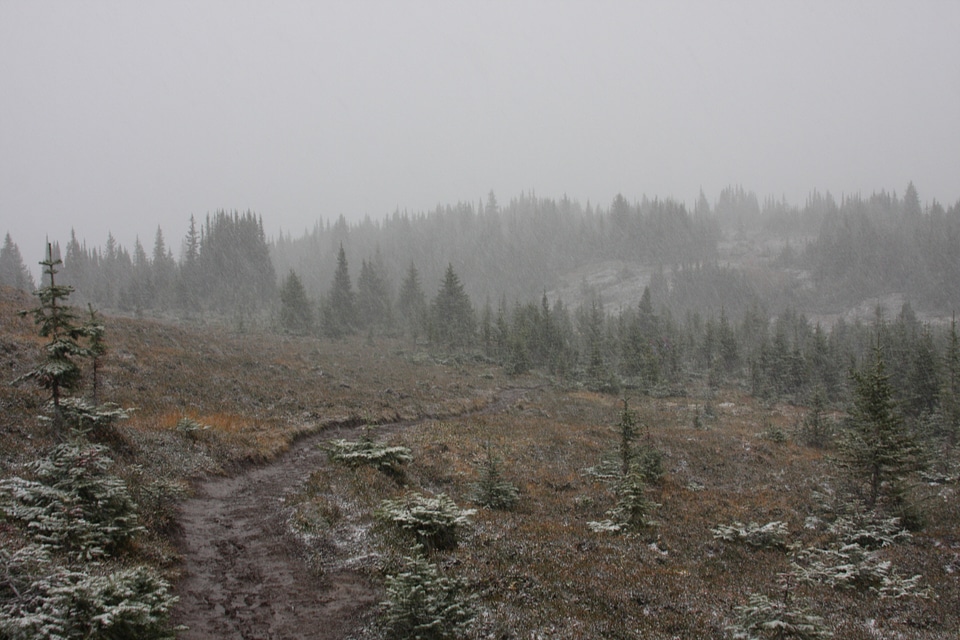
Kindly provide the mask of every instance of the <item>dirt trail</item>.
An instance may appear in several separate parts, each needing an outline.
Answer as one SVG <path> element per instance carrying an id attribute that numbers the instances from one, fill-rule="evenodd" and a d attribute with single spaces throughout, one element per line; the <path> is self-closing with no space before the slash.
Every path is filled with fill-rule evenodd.
<path id="1" fill-rule="evenodd" d="M 306 567 L 298 543 L 285 533 L 284 496 L 297 489 L 310 473 L 326 463 L 326 454 L 318 444 L 333 437 L 351 437 L 348 430 L 325 430 L 322 434 L 301 440 L 273 464 L 252 469 L 234 477 L 211 479 L 199 485 L 197 495 L 182 506 L 180 548 L 186 568 L 178 586 L 180 601 L 173 616 L 175 623 L 189 628 L 178 636 L 185 639 L 329 639 L 345 637 L 364 611 L 376 601 L 375 591 L 361 575 L 349 571 L 317 576 Z"/>
<path id="2" fill-rule="evenodd" d="M 284 497 L 297 490 L 313 471 L 327 463 L 327 455 L 318 444 L 335 437 L 356 438 L 361 434 L 361 427 L 328 429 L 295 443 L 288 452 L 269 465 L 254 468 L 233 477 L 210 479 L 199 485 L 196 496 L 183 504 L 181 514 L 182 533 L 179 545 L 184 561 L 184 573 L 178 585 L 179 602 L 173 616 L 174 623 L 188 628 L 178 636 L 186 640 L 216 638 L 222 640 L 326 640 L 341 639 L 360 627 L 362 615 L 378 600 L 377 590 L 360 573 L 344 570 L 318 576 L 309 570 L 297 542 L 285 533 Z M 515 389 L 503 392 L 483 413 L 496 412 L 525 392 Z M 388 425 L 377 430 L 400 428 L 407 425 Z"/>

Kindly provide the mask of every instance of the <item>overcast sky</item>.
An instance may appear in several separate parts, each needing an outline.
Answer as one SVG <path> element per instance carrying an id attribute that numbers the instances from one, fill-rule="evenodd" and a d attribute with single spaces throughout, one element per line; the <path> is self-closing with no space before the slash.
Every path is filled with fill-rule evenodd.
<path id="1" fill-rule="evenodd" d="M 0 0 L 0 234 L 9 231 L 31 266 L 40 259 L 45 234 L 64 243 L 72 226 L 91 245 L 103 245 L 109 230 L 130 249 L 136 234 L 150 251 L 158 223 L 176 253 L 192 213 L 200 217 L 221 208 L 261 213 L 269 236 L 283 229 L 297 235 L 319 219 L 379 219 L 397 209 L 415 212 L 458 201 L 478 202 L 492 189 L 503 203 L 523 191 L 608 205 L 615 195 L 672 197 L 691 205 L 702 187 L 711 203 L 731 183 L 801 205 L 812 189 L 840 194 L 902 191 L 912 179 L 926 204 L 934 198 L 949 206 L 960 197 L 960 1 L 920 1 L 489 2 L 414 2 L 66 1 Z"/>

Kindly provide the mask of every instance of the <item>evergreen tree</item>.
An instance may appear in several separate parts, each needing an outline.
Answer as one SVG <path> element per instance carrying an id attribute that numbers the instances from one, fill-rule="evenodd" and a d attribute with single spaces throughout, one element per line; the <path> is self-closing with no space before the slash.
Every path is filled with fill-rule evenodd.
<path id="1" fill-rule="evenodd" d="M 108 350 L 104 341 L 105 329 L 102 320 L 92 306 L 88 303 L 88 317 L 83 326 L 83 333 L 88 342 L 86 355 L 91 359 L 92 372 L 91 381 L 91 395 L 94 406 L 99 405 L 99 379 L 101 360 Z"/>
<path id="2" fill-rule="evenodd" d="M 541 303 L 538 321 L 538 349 L 537 356 L 541 365 L 545 365 L 552 374 L 566 369 L 566 353 L 567 349 L 559 322 L 559 311 L 563 310 L 562 304 L 556 308 L 551 310 L 545 290 L 541 298 Z"/>
<path id="3" fill-rule="evenodd" d="M 922 468 L 920 449 L 904 427 L 885 368 L 883 355 L 879 345 L 874 350 L 874 363 L 870 370 L 853 372 L 854 396 L 848 428 L 841 443 L 842 463 L 852 478 L 865 487 L 865 500 L 868 507 L 873 509 L 884 497 L 898 501 L 902 499 L 904 488 L 903 484 L 909 474 Z"/>
<path id="4" fill-rule="evenodd" d="M 918 192 L 912 181 L 910 181 L 905 192 L 903 202 L 903 215 L 909 219 L 915 219 L 919 218 L 922 212 Z"/>
<path id="5" fill-rule="evenodd" d="M 587 356 L 587 376 L 595 383 L 605 381 L 609 377 L 604 357 L 604 315 L 601 300 L 596 296 L 592 296 L 589 308 L 581 305 L 578 315 L 578 328 L 582 339 L 584 343 L 582 351 Z"/>
<path id="6" fill-rule="evenodd" d="M 195 217 L 191 215 L 187 234 L 183 241 L 181 263 L 177 285 L 177 303 L 184 310 L 192 313 L 200 310 L 200 301 L 202 294 L 202 274 L 200 268 L 200 251 L 202 244 L 201 233 L 197 227 Z"/>
<path id="7" fill-rule="evenodd" d="M 520 375 L 529 371 L 533 365 L 531 352 L 535 347 L 535 340 L 536 308 L 532 305 L 521 305 L 517 303 L 514 308 L 512 321 L 509 332 L 508 343 L 509 350 L 507 368 L 512 375 Z"/>
<path id="8" fill-rule="evenodd" d="M 489 296 L 485 301 L 480 320 L 480 339 L 483 349 L 485 355 L 489 358 L 495 357 L 494 344 L 495 346 L 495 330 L 492 305 Z"/>
<path id="9" fill-rule="evenodd" d="M 167 308 L 172 301 L 176 271 L 176 263 L 165 242 L 161 228 L 158 225 L 156 233 L 152 256 L 152 278 L 154 298 L 153 304 L 154 308 Z"/>
<path id="10" fill-rule="evenodd" d="M 906 413 L 914 418 L 924 414 L 933 414 L 936 410 L 940 403 L 940 394 L 941 386 L 940 381 L 939 364 L 932 336 L 929 330 L 923 329 L 914 346 L 914 351 L 911 358 L 905 388 L 907 398 L 905 404 Z"/>
<path id="11" fill-rule="evenodd" d="M 629 409 L 628 400 L 624 398 L 620 420 L 617 426 L 620 438 L 619 451 L 621 471 L 621 476 L 625 478 L 634 462 L 634 451 L 633 444 L 638 435 L 638 419 L 636 413 Z"/>
<path id="12" fill-rule="evenodd" d="M 411 261 L 404 280 L 401 286 L 397 302 L 397 306 L 406 331 L 410 336 L 414 343 L 424 330 L 426 322 L 427 308 L 425 296 L 421 286 L 419 273 L 414 263 Z"/>
<path id="13" fill-rule="evenodd" d="M 650 524 L 648 515 L 657 505 L 646 497 L 647 482 L 659 482 L 663 475 L 662 454 L 647 443 L 637 447 L 635 443 L 640 433 L 640 426 L 637 414 L 629 409 L 628 401 L 624 397 L 622 410 L 616 429 L 619 439 L 617 447 L 617 460 L 608 460 L 589 470 L 594 476 L 616 482 L 617 503 L 607 514 L 609 518 L 603 521 L 587 523 L 595 531 L 619 532 L 638 529 Z"/>
<path id="14" fill-rule="evenodd" d="M 338 254 L 337 265 L 331 289 L 323 307 L 323 317 L 324 331 L 327 336 L 333 338 L 339 338 L 355 331 L 356 323 L 355 298 L 349 273 L 349 269 L 345 251 L 341 243 Z"/>
<path id="15" fill-rule="evenodd" d="M 184 238 L 180 258 L 180 267 L 176 280 L 176 303 L 178 307 L 189 314 L 200 311 L 200 299 L 202 295 L 203 279 L 200 270 L 200 248 L 202 241 L 195 216 L 190 216 L 190 225 L 187 229 L 187 234 Z"/>
<path id="16" fill-rule="evenodd" d="M 841 383 L 842 377 L 840 371 L 841 362 L 839 354 L 835 353 L 827 334 L 819 323 L 816 324 L 809 347 L 807 359 L 809 363 L 813 385 L 818 391 L 825 394 L 825 399 L 836 400 L 840 397 L 843 387 Z"/>
<path id="17" fill-rule="evenodd" d="M 77 291 L 86 292 L 87 297 L 93 297 L 97 289 L 96 285 L 93 281 L 100 266 L 96 252 L 88 251 L 85 243 L 81 244 L 77 238 L 75 230 L 71 228 L 71 236 L 67 246 L 61 276 L 61 282 L 74 287 Z"/>
<path id="18" fill-rule="evenodd" d="M 199 257 L 203 299 L 215 310 L 247 314 L 264 305 L 275 303 L 277 280 L 261 220 L 251 212 L 244 213 L 219 211 L 211 218 L 207 217 Z"/>
<path id="19" fill-rule="evenodd" d="M 652 325 L 651 318 L 645 313 L 643 300 L 641 300 L 641 308 L 637 315 L 626 320 L 621 338 L 620 355 L 620 364 L 621 372 L 627 376 L 639 376 L 647 386 L 656 384 L 659 376 L 659 365 L 653 346 L 655 339 L 655 330 Z"/>
<path id="20" fill-rule="evenodd" d="M 507 301 L 505 296 L 501 296 L 498 306 L 497 315 L 494 327 L 494 337 L 496 357 L 501 360 L 505 359 L 510 344 L 511 336 L 511 332 L 507 316 Z"/>
<path id="21" fill-rule="evenodd" d="M 125 286 L 126 281 L 132 277 L 134 265 L 130 255 L 123 247 L 118 244 L 112 233 L 108 233 L 107 241 L 100 257 L 98 275 L 94 283 L 96 290 L 92 297 L 102 306 L 117 309 L 120 305 L 120 298 Z"/>
<path id="22" fill-rule="evenodd" d="M 135 240 L 133 256 L 133 271 L 128 276 L 119 299 L 120 308 L 127 311 L 134 310 L 139 315 L 146 308 L 151 308 L 155 299 L 152 277 L 152 269 L 145 250 L 138 237 Z"/>
<path id="23" fill-rule="evenodd" d="M 814 393 L 810 409 L 799 426 L 798 433 L 798 440 L 811 447 L 824 448 L 830 443 L 832 436 L 832 423 L 824 414 L 825 410 L 825 392 L 818 387 Z"/>
<path id="24" fill-rule="evenodd" d="M 943 364 L 944 374 L 941 395 L 941 406 L 943 412 L 948 441 L 951 446 L 955 446 L 960 438 L 960 339 L 958 335 L 956 319 L 952 318 Z"/>
<path id="25" fill-rule="evenodd" d="M 84 329 L 75 323 L 76 317 L 71 308 L 63 303 L 73 291 L 73 287 L 56 284 L 57 268 L 63 261 L 53 258 L 53 247 L 48 243 L 47 258 L 39 263 L 44 267 L 44 285 L 35 292 L 41 303 L 32 310 L 20 312 L 24 315 L 32 315 L 42 337 L 50 339 L 45 347 L 46 359 L 34 369 L 19 378 L 15 382 L 33 379 L 43 388 L 50 390 L 52 403 L 59 415 L 62 392 L 77 389 L 81 382 L 81 371 L 74 358 L 87 356 L 87 351 L 78 342 L 84 335 Z"/>
<path id="26" fill-rule="evenodd" d="M 450 264 L 446 270 L 443 282 L 432 304 L 432 318 L 433 340 L 439 344 L 451 347 L 460 347 L 470 345 L 474 339 L 475 324 L 474 311 L 470 300 L 463 287 L 462 283 Z"/>
<path id="27" fill-rule="evenodd" d="M 280 323 L 283 328 L 293 333 L 302 334 L 311 333 L 314 322 L 313 309 L 300 279 L 292 268 L 284 281 L 280 291 L 281 308 L 280 313 Z"/>
<path id="28" fill-rule="evenodd" d="M 9 233 L 7 233 L 3 245 L 0 249 L 0 286 L 8 286 L 23 291 L 32 292 L 35 288 L 33 279 L 23 262 L 18 246 L 14 243 Z"/>
<path id="29" fill-rule="evenodd" d="M 379 251 L 372 261 L 363 260 L 360 275 L 357 282 L 357 313 L 359 327 L 366 329 L 377 329 L 383 332 L 388 331 L 393 324 L 392 320 L 389 279 Z"/>
<path id="30" fill-rule="evenodd" d="M 726 315 L 724 307 L 721 307 L 719 323 L 717 330 L 718 351 L 720 358 L 719 363 L 725 373 L 729 375 L 735 372 L 739 364 L 739 352 L 738 343 L 735 332 L 731 326 Z"/>
<path id="31" fill-rule="evenodd" d="M 519 491 L 517 487 L 505 479 L 501 470 L 501 461 L 494 454 L 488 442 L 485 448 L 485 457 L 481 465 L 480 480 L 474 485 L 473 498 L 474 502 L 482 506 L 498 510 L 509 510 L 513 508 L 519 499 Z"/>

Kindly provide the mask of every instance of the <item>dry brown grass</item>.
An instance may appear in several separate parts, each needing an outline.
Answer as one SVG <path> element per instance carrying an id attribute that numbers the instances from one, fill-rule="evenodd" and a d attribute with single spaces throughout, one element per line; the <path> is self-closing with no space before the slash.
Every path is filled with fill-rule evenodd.
<path id="1" fill-rule="evenodd" d="M 615 446 L 620 399 L 585 391 L 556 389 L 533 377 L 511 381 L 491 365 L 450 359 L 438 362 L 400 342 L 354 339 L 338 343 L 257 333 L 239 334 L 214 327 L 179 327 L 158 322 L 108 318 L 103 398 L 137 409 L 121 430 L 129 448 L 117 454 L 130 481 L 141 488 L 161 482 L 173 500 L 193 476 L 228 472 L 277 455 L 298 437 L 330 425 L 426 420 L 385 437 L 414 451 L 404 487 L 373 470 L 322 469 L 305 484 L 291 522 L 326 557 L 342 556 L 367 567 L 381 566 L 384 551 L 368 533 L 378 501 L 411 490 L 446 493 L 465 506 L 488 445 L 501 460 L 504 476 L 520 488 L 521 501 L 512 512 L 479 511 L 458 550 L 437 556 L 447 569 L 466 577 L 481 599 L 480 635 L 502 638 L 719 638 L 750 591 L 776 594 L 776 576 L 790 565 L 785 551 L 755 550 L 714 540 L 710 530 L 720 523 L 785 521 L 797 543 L 816 544 L 823 534 L 803 527 L 808 516 L 824 515 L 813 494 L 840 490 L 836 467 L 825 452 L 762 437 L 773 426 L 789 433 L 803 410 L 787 406 L 765 407 L 742 393 L 694 391 L 694 398 L 630 398 L 648 432 L 644 437 L 664 454 L 664 482 L 650 489 L 656 525 L 631 536 L 593 533 L 586 523 L 601 519 L 614 502 L 610 487 L 582 473 Z M 928 488 L 927 527 L 910 542 L 884 552 L 905 575 L 921 574 L 936 596 L 928 600 L 878 601 L 867 595 L 806 586 L 798 591 L 842 638 L 946 638 L 960 634 L 960 499 L 955 486 Z M 51 444 L 54 436 L 34 419 L 44 399 L 38 390 L 1 385 L 0 474 Z M 23 372 L 38 355 L 32 324 L 13 313 L 33 302 L 6 292 L 0 296 L 0 371 L 4 384 Z M 211 428 L 185 435 L 175 425 L 185 416 Z M 694 430 L 692 417 L 705 406 L 707 398 L 716 415 Z M 157 535 L 160 540 L 170 519 L 157 517 Z M 503 407 L 492 402 L 498 392 L 512 400 Z M 509 387 L 527 387 L 523 394 L 502 394 Z M 15 533 L 0 526 L 3 543 Z M 170 560 L 161 547 L 156 562 Z"/>
<path id="2" fill-rule="evenodd" d="M 615 446 L 618 399 L 589 393 L 542 389 L 531 392 L 502 413 L 424 423 L 396 435 L 391 441 L 411 448 L 415 457 L 409 471 L 410 484 L 435 492 L 444 491 L 465 505 L 488 443 L 503 460 L 504 475 L 521 488 L 521 502 L 514 512 L 479 511 L 473 531 L 457 551 L 440 558 L 450 569 L 468 578 L 482 596 L 481 626 L 488 637 L 639 638 L 720 638 L 750 591 L 777 596 L 776 577 L 790 567 L 786 550 L 755 550 L 715 540 L 710 530 L 719 523 L 786 521 L 793 542 L 814 545 L 823 534 L 803 528 L 808 516 L 823 515 L 813 493 L 838 489 L 834 467 L 823 452 L 788 443 L 772 443 L 760 435 L 773 424 L 789 431 L 799 410 L 784 405 L 767 409 L 741 393 L 725 392 L 712 401 L 717 413 L 701 431 L 692 428 L 693 403 L 685 399 L 633 399 L 651 443 L 664 453 L 665 479 L 650 494 L 661 505 L 654 514 L 656 525 L 627 537 L 593 533 L 586 523 L 601 519 L 614 502 L 609 487 L 581 473 Z M 904 575 L 921 573 L 937 597 L 880 603 L 868 594 L 835 592 L 825 587 L 801 587 L 796 592 L 844 638 L 944 638 L 957 634 L 960 589 L 949 567 L 958 557 L 956 494 L 948 489 L 939 499 L 946 505 L 930 513 L 931 526 L 908 543 L 886 553 Z"/>

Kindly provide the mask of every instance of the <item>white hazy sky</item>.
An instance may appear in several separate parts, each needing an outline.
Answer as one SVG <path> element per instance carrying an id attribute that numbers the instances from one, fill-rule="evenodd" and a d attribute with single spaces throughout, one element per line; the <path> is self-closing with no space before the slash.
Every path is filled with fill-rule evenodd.
<path id="1" fill-rule="evenodd" d="M 382 217 L 398 209 L 415 212 L 458 201 L 479 201 L 492 189 L 503 202 L 523 191 L 608 205 L 614 195 L 672 197 L 692 205 L 701 187 L 712 202 L 731 183 L 801 205 L 811 190 L 845 193 L 903 190 L 912 179 L 923 201 L 953 204 L 960 194 L 960 1 L 866 1 L 465 1 L 108 1 L 0 0 L 0 234 L 9 231 L 31 266 L 40 259 L 45 235 L 65 243 L 72 226 L 91 245 L 103 245 L 109 230 L 129 249 L 137 235 L 150 251 L 158 224 L 176 253 L 191 214 L 201 217 L 220 208 L 257 211 L 271 236 L 281 229 L 298 234 L 319 219 Z"/>

